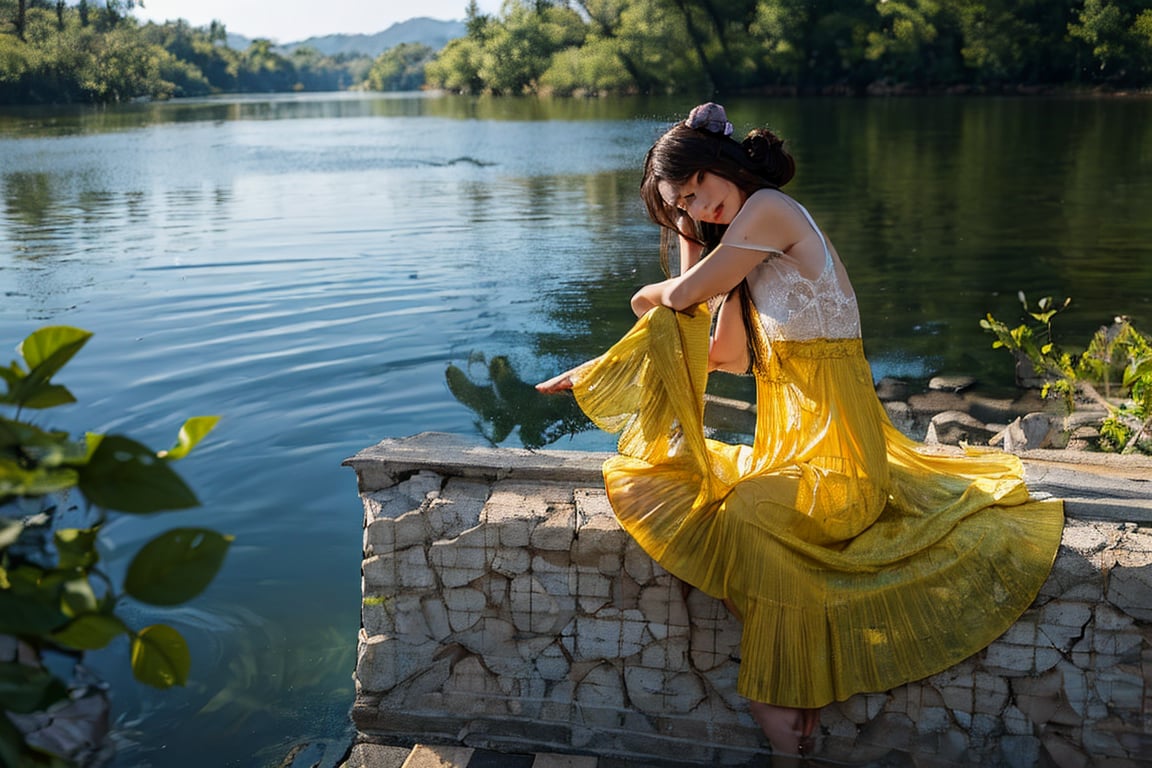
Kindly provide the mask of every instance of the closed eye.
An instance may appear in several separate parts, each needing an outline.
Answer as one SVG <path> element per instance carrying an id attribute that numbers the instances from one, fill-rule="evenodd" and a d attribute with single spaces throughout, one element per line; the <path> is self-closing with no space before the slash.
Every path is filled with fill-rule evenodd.
<path id="1" fill-rule="evenodd" d="M 696 195 L 694 191 L 681 196 L 681 206 L 685 208 L 693 201 Z M 695 186 L 699 186 L 703 180 L 705 172 L 701 170 L 697 172 L 697 173 L 694 179 Z"/>

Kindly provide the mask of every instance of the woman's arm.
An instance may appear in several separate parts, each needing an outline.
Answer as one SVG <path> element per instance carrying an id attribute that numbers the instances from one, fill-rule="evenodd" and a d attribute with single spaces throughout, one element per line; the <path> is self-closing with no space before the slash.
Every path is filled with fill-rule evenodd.
<path id="1" fill-rule="evenodd" d="M 683 275 L 703 257 L 703 245 L 688 239 L 682 234 L 678 234 L 679 257 L 680 265 L 679 274 Z M 688 229 L 693 226 L 687 217 L 682 217 L 677 223 L 681 230 Z"/>
<path id="2" fill-rule="evenodd" d="M 784 252 L 796 242 L 798 212 L 792 209 L 782 194 L 774 191 L 764 190 L 749 197 L 729 227 L 720 245 L 704 258 L 699 258 L 678 277 L 644 286 L 632 298 L 632 309 L 639 317 L 655 306 L 666 306 L 681 312 L 719 294 L 726 294 L 765 258 L 764 247 Z M 741 243 L 755 244 L 759 249 L 741 247 Z"/>
<path id="3" fill-rule="evenodd" d="M 709 348 L 709 370 L 718 370 L 743 375 L 749 371 L 750 357 L 747 332 L 742 311 L 742 303 L 739 291 L 734 291 L 726 297 L 717 312 L 717 317 Z"/>

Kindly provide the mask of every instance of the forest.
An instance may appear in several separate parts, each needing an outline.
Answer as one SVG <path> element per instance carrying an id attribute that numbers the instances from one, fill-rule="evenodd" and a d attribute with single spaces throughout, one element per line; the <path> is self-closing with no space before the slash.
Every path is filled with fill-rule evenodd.
<path id="1" fill-rule="evenodd" d="M 417 42 L 401 44 L 377 56 L 325 56 L 304 46 L 285 56 L 268 40 L 255 40 L 244 51 L 229 48 L 222 23 L 196 28 L 183 21 L 141 24 L 131 14 L 135 0 L 0 0 L 0 103 L 103 103 L 224 93 L 348 89 L 385 90 L 440 89 L 460 93 L 583 95 L 674 93 L 884 94 L 930 92 L 1024 92 L 1058 89 L 1121 90 L 1146 89 L 1152 81 L 1152 1 L 1133 0 L 505 0 L 498 14 L 481 14 L 474 0 L 463 7 L 468 32 L 439 51 Z"/>
<path id="2" fill-rule="evenodd" d="M 77 103 L 108 103 L 221 93 L 344 90 L 364 84 L 373 63 L 369 57 L 343 56 L 327 57 L 310 48 L 298 48 L 289 55 L 278 53 L 269 39 L 256 39 L 243 51 L 228 47 L 223 23 L 194 28 L 185 21 L 141 24 L 131 13 L 134 0 L 103 0 L 99 3 L 83 0 L 70 4 L 62 0 L 0 0 L 0 104 Z"/>

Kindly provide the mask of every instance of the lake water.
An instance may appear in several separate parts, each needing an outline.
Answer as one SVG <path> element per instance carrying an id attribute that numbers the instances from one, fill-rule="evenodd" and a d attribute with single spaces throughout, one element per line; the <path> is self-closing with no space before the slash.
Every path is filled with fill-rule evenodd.
<path id="1" fill-rule="evenodd" d="M 547 101 L 329 94 L 208 100 L 102 109 L 8 110 L 0 114 L 0 343 L 8 350 L 41 324 L 72 324 L 96 334 L 60 378 L 80 401 L 45 418 L 58 428 L 123 432 L 158 448 L 167 446 L 187 415 L 220 414 L 221 426 L 179 469 L 204 501 L 196 511 L 119 521 L 111 527 L 106 567 L 118 574 L 140 542 L 173 525 L 205 525 L 237 536 L 224 568 L 206 594 L 173 611 L 130 608 L 135 625 L 168 621 L 190 638 L 193 680 L 186 689 L 156 693 L 131 683 L 124 645 L 98 655 L 94 667 L 113 684 L 119 766 L 277 766 L 295 743 L 329 743 L 324 760 L 333 761 L 346 743 L 360 599 L 361 513 L 353 475 L 340 461 L 378 440 L 432 430 L 493 436 L 510 445 L 546 443 L 549 404 L 528 397 L 485 419 L 451 394 L 444 373 L 454 365 L 482 384 L 488 361 L 502 357 L 529 383 L 600 352 L 632 323 L 626 300 L 639 284 L 659 278 L 655 227 L 647 223 L 636 192 L 643 153 L 666 124 L 692 104 L 661 99 Z M 920 380 L 936 372 L 976 374 L 989 391 L 1011 386 L 1010 360 L 977 325 L 986 312 L 1017 321 L 1017 291 L 1074 298 L 1056 328 L 1071 346 L 1120 313 L 1152 329 L 1152 100 L 927 98 L 902 100 L 733 100 L 726 105 L 741 130 L 766 122 L 787 138 L 800 170 L 789 190 L 811 209 L 836 244 L 855 280 L 873 373 Z M 552 447 L 605 450 L 611 438 L 580 430 Z M 724 394 L 748 394 L 746 379 L 715 384 Z"/>

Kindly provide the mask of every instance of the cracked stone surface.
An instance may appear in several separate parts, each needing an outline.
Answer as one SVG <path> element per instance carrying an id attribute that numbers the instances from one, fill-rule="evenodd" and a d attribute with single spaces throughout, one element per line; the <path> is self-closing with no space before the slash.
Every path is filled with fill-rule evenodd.
<path id="1" fill-rule="evenodd" d="M 676 580 L 647 557 L 617 525 L 597 477 L 601 455 L 588 455 L 588 467 L 569 456 L 507 454 L 506 449 L 470 450 L 469 458 L 414 460 L 410 451 L 391 464 L 383 452 L 360 477 L 364 513 L 363 608 L 353 718 L 359 731 L 377 738 L 433 740 L 523 751 L 570 751 L 592 748 L 601 755 L 712 766 L 762 765 L 767 746 L 735 689 L 741 627 L 723 605 Z M 891 691 L 856 696 L 824 708 L 818 735 L 818 753 L 829 759 L 920 765 L 1147 765 L 1152 748 L 1152 527 L 1125 519 L 1069 519 L 1052 573 L 1032 607 L 990 647 L 948 670 Z M 554 472 L 531 469 L 553 461 Z M 385 487 L 365 487 L 365 476 Z"/>

